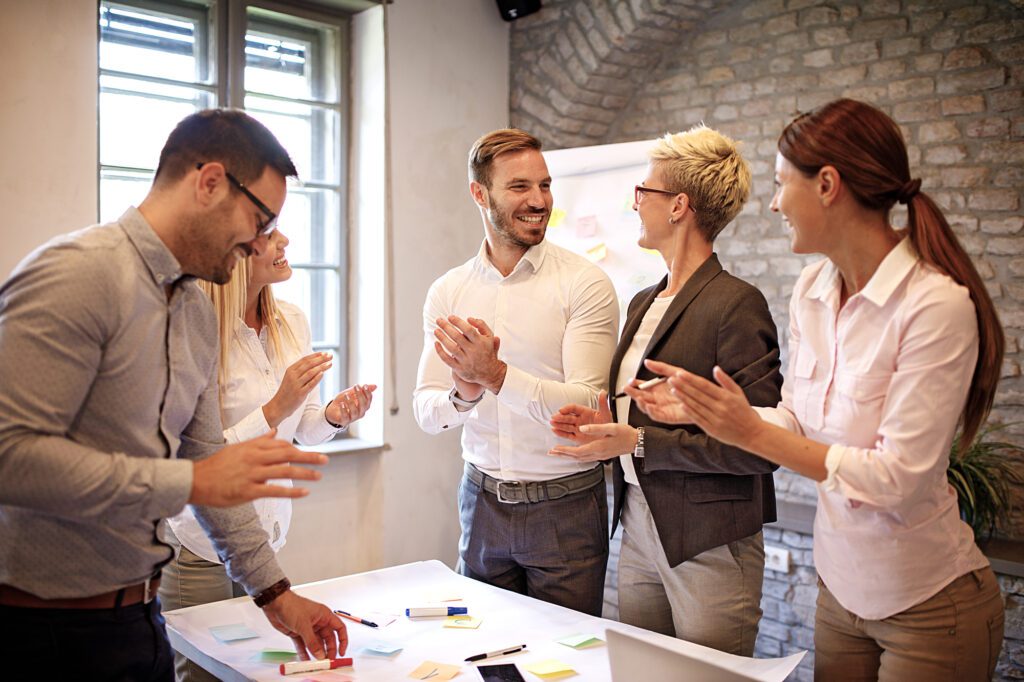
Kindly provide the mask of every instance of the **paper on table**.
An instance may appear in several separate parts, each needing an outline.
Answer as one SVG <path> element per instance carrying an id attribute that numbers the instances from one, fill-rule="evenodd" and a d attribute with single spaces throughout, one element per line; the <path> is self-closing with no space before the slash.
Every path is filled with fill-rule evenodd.
<path id="1" fill-rule="evenodd" d="M 391 643 L 382 641 L 376 641 L 369 644 L 362 649 L 362 652 L 376 656 L 391 656 L 403 650 L 403 647 L 395 645 Z"/>
<path id="2" fill-rule="evenodd" d="M 337 672 L 329 671 L 330 672 L 319 673 L 314 676 L 302 678 L 301 682 L 353 682 L 353 677 Z"/>
<path id="3" fill-rule="evenodd" d="M 569 676 L 577 674 L 575 670 L 570 666 L 555 659 L 548 659 L 543 661 L 533 663 L 523 666 L 527 671 L 545 679 L 555 679 Z"/>
<path id="4" fill-rule="evenodd" d="M 276 663 L 290 662 L 297 659 L 297 655 L 294 650 L 276 649 L 267 648 L 254 655 L 253 659 L 262 662 L 278 664 Z"/>
<path id="5" fill-rule="evenodd" d="M 427 605 L 431 604 L 448 602 L 461 601 L 463 599 L 460 593 L 449 590 L 437 590 L 424 594 L 424 601 Z"/>
<path id="6" fill-rule="evenodd" d="M 467 629 L 475 629 L 479 627 L 482 622 L 481 618 L 465 615 L 457 615 L 453 616 L 448 616 L 444 624 L 444 628 Z"/>
<path id="7" fill-rule="evenodd" d="M 259 637 L 259 634 L 247 626 L 241 623 L 213 626 L 209 628 L 212 635 L 221 642 L 227 642 L 255 638 Z"/>
<path id="8" fill-rule="evenodd" d="M 603 644 L 603 640 L 592 634 L 578 634 L 555 640 L 556 642 L 575 649 L 586 648 Z"/>
<path id="9" fill-rule="evenodd" d="M 409 673 L 409 677 L 415 679 L 446 680 L 451 679 L 460 673 L 460 667 L 456 665 L 445 664 L 432 661 L 426 661 Z"/>

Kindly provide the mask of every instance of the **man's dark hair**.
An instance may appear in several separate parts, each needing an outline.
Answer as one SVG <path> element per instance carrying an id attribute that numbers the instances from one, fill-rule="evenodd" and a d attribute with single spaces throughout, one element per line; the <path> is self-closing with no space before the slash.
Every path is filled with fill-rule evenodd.
<path id="1" fill-rule="evenodd" d="M 268 166 L 285 177 L 297 177 L 297 171 L 288 153 L 269 130 L 261 123 L 242 111 L 230 109 L 211 109 L 198 112 L 183 119 L 170 134 L 162 150 L 156 172 L 154 185 L 178 181 L 200 163 L 219 162 L 243 184 L 257 181 Z"/>

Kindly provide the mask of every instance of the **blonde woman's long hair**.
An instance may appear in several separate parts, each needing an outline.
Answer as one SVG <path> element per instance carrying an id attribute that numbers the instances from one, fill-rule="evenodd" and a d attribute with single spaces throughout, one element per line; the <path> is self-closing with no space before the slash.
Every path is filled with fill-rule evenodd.
<path id="1" fill-rule="evenodd" d="M 237 336 L 237 323 L 244 318 L 248 288 L 251 281 L 251 256 L 241 260 L 236 266 L 228 283 L 220 285 L 203 280 L 196 280 L 200 287 L 211 299 L 217 318 L 220 338 L 219 371 L 220 386 L 223 391 L 230 373 L 229 365 L 230 343 L 241 343 Z M 286 362 L 285 347 L 286 342 L 293 349 L 301 350 L 293 331 L 285 318 L 279 314 L 279 309 L 269 284 L 261 289 L 257 305 L 260 318 L 267 329 L 270 346 L 273 351 L 273 364 L 278 369 L 283 368 Z M 276 322 L 280 320 L 280 327 Z"/>

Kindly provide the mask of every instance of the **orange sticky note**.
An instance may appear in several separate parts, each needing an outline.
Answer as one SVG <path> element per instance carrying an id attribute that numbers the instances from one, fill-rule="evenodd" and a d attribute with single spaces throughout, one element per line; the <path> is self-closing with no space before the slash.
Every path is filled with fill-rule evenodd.
<path id="1" fill-rule="evenodd" d="M 408 674 L 410 678 L 421 680 L 427 679 L 434 680 L 447 680 L 451 679 L 460 673 L 460 667 L 455 665 L 440 663 L 432 661 L 426 661 Z"/>

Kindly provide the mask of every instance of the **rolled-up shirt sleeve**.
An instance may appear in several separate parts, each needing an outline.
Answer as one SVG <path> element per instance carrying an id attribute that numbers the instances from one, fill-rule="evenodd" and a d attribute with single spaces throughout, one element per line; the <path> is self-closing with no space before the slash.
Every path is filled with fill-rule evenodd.
<path id="1" fill-rule="evenodd" d="M 504 382 L 497 396 L 498 401 L 513 411 L 546 426 L 552 415 L 566 404 L 573 403 L 595 407 L 598 392 L 606 387 L 608 370 L 615 347 L 619 312 L 617 297 L 609 278 L 597 268 L 589 268 L 581 272 L 573 290 L 573 297 L 562 343 L 562 363 L 564 371 L 564 381 L 542 379 L 513 366 L 508 366 Z"/>

